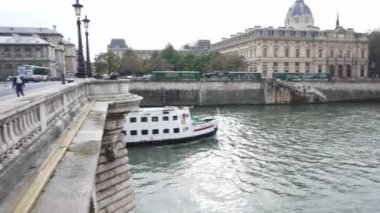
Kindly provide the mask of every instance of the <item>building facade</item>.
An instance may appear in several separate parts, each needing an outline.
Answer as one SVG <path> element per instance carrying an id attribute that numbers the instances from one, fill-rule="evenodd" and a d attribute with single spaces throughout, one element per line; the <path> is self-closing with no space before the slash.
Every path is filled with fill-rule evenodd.
<path id="1" fill-rule="evenodd" d="M 208 52 L 210 48 L 211 43 L 210 40 L 202 39 L 201 39 L 191 43 L 189 43 L 183 46 L 181 49 L 183 51 L 189 52 L 197 54 L 203 54 Z"/>
<path id="2" fill-rule="evenodd" d="M 110 45 L 107 46 L 107 51 L 110 52 L 114 53 L 116 55 L 120 58 L 122 58 L 124 54 L 129 48 L 126 43 L 124 39 L 111 39 Z M 158 52 L 158 50 L 133 50 L 139 58 L 143 59 L 144 60 L 150 59 L 155 52 Z"/>
<path id="3" fill-rule="evenodd" d="M 263 28 L 259 26 L 247 29 L 244 33 L 239 33 L 212 45 L 211 44 L 210 52 L 219 52 L 223 54 L 231 54 L 238 55 L 244 58 L 248 65 L 246 71 L 263 73 L 263 77 L 271 78 L 273 73 L 277 72 L 306 73 L 329 73 L 336 79 L 350 79 L 363 78 L 368 75 L 368 41 L 367 34 L 363 33 L 358 33 L 351 29 L 345 29 L 339 25 L 339 17 L 336 21 L 336 26 L 334 30 L 322 30 L 314 26 L 314 19 L 310 8 L 305 4 L 303 0 L 296 0 L 294 4 L 291 6 L 285 19 L 285 27 L 280 27 L 276 28 L 270 27 Z"/>
<path id="4" fill-rule="evenodd" d="M 17 66 L 23 64 L 44 66 L 50 68 L 50 76 L 53 78 L 58 78 L 62 76 L 62 73 L 68 73 L 68 75 L 76 70 L 76 55 L 70 54 L 75 52 L 75 46 L 69 42 L 62 40 L 63 36 L 54 29 L 44 28 L 9 27 L 0 27 L 0 79 L 3 80 L 9 76 L 13 76 L 17 74 Z"/>

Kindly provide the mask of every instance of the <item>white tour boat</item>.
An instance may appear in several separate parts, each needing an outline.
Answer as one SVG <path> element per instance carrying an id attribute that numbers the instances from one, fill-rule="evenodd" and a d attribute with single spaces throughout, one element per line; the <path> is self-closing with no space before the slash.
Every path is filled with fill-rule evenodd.
<path id="1" fill-rule="evenodd" d="M 140 108 L 130 112 L 127 114 L 124 129 L 125 136 L 124 141 L 127 147 L 146 145 L 160 145 L 186 142 L 214 135 L 218 128 L 218 120 L 215 118 L 205 118 L 203 119 L 198 116 L 191 116 L 189 107 L 177 107 L 172 106 L 168 107 L 162 107 Z"/>

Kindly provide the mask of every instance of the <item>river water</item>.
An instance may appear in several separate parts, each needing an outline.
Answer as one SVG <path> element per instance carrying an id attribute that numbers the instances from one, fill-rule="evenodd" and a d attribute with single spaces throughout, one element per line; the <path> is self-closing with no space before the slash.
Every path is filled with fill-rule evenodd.
<path id="1" fill-rule="evenodd" d="M 187 144 L 155 147 L 131 148 L 129 154 L 134 182 L 136 196 L 137 212 L 145 213 L 216 212 L 240 213 L 263 212 L 380 212 L 380 103 L 346 103 L 344 104 L 268 106 L 254 106 L 220 107 L 220 126 L 216 137 Z M 193 108 L 192 113 L 204 116 L 215 114 L 215 108 Z"/>

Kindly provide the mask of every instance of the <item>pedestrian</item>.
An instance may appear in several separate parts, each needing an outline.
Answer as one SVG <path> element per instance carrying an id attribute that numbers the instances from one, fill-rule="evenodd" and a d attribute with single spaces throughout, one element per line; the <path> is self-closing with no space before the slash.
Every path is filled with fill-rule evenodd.
<path id="1" fill-rule="evenodd" d="M 24 85 L 25 87 L 25 82 L 22 75 L 20 73 L 19 75 L 13 78 L 13 83 L 12 88 L 16 88 L 16 91 L 17 97 L 20 97 L 20 95 L 24 96 L 23 89 Z"/>

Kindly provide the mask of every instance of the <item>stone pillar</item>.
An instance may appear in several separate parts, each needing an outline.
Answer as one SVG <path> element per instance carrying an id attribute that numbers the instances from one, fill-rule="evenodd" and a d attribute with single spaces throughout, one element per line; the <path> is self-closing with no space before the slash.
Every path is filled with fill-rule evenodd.
<path id="1" fill-rule="evenodd" d="M 138 96 L 133 96 L 133 98 L 129 97 L 125 97 L 124 101 L 117 98 L 118 100 L 110 102 L 105 125 L 98 165 L 96 179 L 96 199 L 97 203 L 96 207 L 98 212 L 105 212 L 109 213 L 114 212 L 133 212 L 135 208 L 134 195 L 130 170 L 128 153 L 123 142 L 123 136 L 122 132 L 125 120 L 124 118 L 126 113 L 138 106 L 142 98 Z"/>

